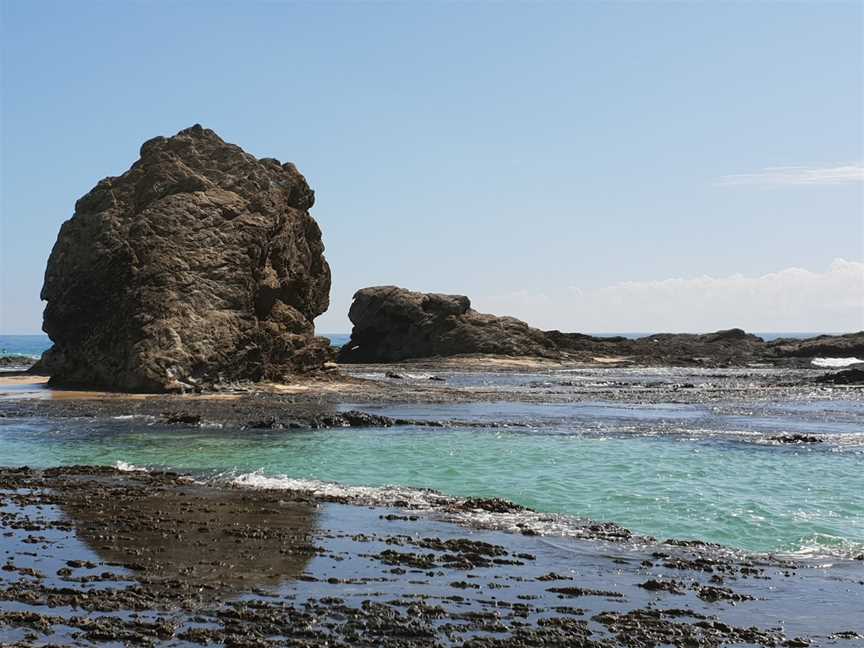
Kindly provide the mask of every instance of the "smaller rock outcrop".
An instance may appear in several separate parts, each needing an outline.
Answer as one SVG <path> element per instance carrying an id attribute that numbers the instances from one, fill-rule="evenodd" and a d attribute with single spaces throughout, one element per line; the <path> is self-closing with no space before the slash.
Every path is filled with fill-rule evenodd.
<path id="1" fill-rule="evenodd" d="M 826 357 L 853 357 L 864 358 L 864 331 L 840 335 L 822 335 L 811 338 L 801 339 L 781 338 L 768 343 L 768 351 L 773 355 L 779 357 L 797 357 L 801 358 Z"/>
<path id="2" fill-rule="evenodd" d="M 619 353 L 631 355 L 653 364 L 686 366 L 687 365 L 704 365 L 717 366 L 742 365 L 759 359 L 764 351 L 764 340 L 739 328 L 734 328 L 705 334 L 669 333 L 657 334 L 621 342 L 616 345 Z"/>
<path id="3" fill-rule="evenodd" d="M 558 357 L 559 353 L 557 346 L 543 331 L 531 327 L 516 318 L 482 314 L 472 309 L 469 298 L 465 296 L 415 292 L 394 286 L 381 286 L 362 289 L 356 293 L 348 315 L 353 327 L 351 339 L 340 351 L 339 361 L 346 363 L 369 362 L 391 362 L 412 358 L 458 355 L 471 353 L 516 356 Z"/>

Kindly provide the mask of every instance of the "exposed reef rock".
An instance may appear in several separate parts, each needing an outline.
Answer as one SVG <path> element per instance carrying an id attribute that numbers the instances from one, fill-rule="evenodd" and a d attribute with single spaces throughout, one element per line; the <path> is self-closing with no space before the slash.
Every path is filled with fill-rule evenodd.
<path id="1" fill-rule="evenodd" d="M 412 358 L 477 353 L 498 355 L 554 357 L 558 356 L 558 348 L 543 331 L 529 327 L 526 323 L 512 317 L 500 317 L 479 313 L 471 309 L 468 296 L 413 292 L 393 285 L 360 289 L 356 294 L 348 315 L 353 325 L 351 340 L 340 350 L 339 362 L 389 362 Z"/>
<path id="2" fill-rule="evenodd" d="M 27 368 L 31 367 L 35 361 L 33 357 L 21 355 L 0 355 L 0 368 L 14 368 L 18 367 Z"/>
<path id="3" fill-rule="evenodd" d="M 620 337 L 596 337 L 575 333 L 562 333 L 554 330 L 547 333 L 562 351 L 572 354 L 580 352 L 595 356 L 625 356 L 635 361 L 666 365 L 737 365 L 752 361 L 760 356 L 765 342 L 759 337 L 736 328 L 706 334 L 664 333 L 651 335 L 636 339 Z"/>
<path id="4" fill-rule="evenodd" d="M 816 378 L 815 381 L 819 383 L 842 385 L 864 385 L 864 369 L 858 368 L 851 368 L 851 369 L 835 372 L 828 373 Z"/>
<path id="5" fill-rule="evenodd" d="M 825 335 L 804 339 L 791 339 L 787 338 L 775 340 L 768 344 L 771 353 L 779 357 L 855 357 L 864 359 L 864 330 L 859 332 L 833 336 Z"/>
<path id="6" fill-rule="evenodd" d="M 105 178 L 76 203 L 74 215 L 62 227 L 47 265 L 41 297 L 46 301 L 43 328 L 55 344 L 43 357 L 41 368 L 50 372 L 52 384 L 93 386 L 126 391 L 170 391 L 222 379 L 278 379 L 289 373 L 318 369 L 330 356 L 329 340 L 314 337 L 313 319 L 328 308 L 330 279 L 319 227 L 308 213 L 315 195 L 294 165 L 270 158 L 256 159 L 235 145 L 226 143 L 211 130 L 196 125 L 168 138 L 157 137 L 142 144 L 139 160 L 122 176 Z"/>
<path id="7" fill-rule="evenodd" d="M 738 366 L 753 362 L 801 363 L 811 357 L 864 355 L 864 333 L 835 336 L 822 336 L 805 340 L 783 340 L 767 343 L 761 338 L 737 328 L 703 334 L 659 334 L 633 339 L 538 330 L 518 319 L 484 314 L 472 310 L 467 296 L 414 292 L 394 286 L 362 288 L 356 294 L 348 315 L 353 324 L 351 339 L 340 351 L 338 358 L 342 363 L 373 363 L 465 354 L 542 357 L 562 360 L 593 361 L 597 359 L 646 365 L 707 366 Z"/>

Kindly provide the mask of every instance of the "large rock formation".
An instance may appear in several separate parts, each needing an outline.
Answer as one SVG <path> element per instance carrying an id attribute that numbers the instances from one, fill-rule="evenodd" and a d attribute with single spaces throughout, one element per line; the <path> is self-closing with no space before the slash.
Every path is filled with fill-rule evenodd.
<path id="1" fill-rule="evenodd" d="M 464 296 L 414 292 L 394 286 L 363 288 L 356 293 L 348 315 L 353 325 L 351 340 L 340 350 L 339 362 L 389 362 L 412 358 L 474 353 L 506 355 L 555 357 L 558 353 L 557 348 L 542 331 L 529 327 L 526 323 L 511 317 L 500 317 L 479 313 L 470 308 L 470 300 Z"/>
<path id="2" fill-rule="evenodd" d="M 314 337 L 313 319 L 328 308 L 330 279 L 319 228 L 308 212 L 315 195 L 294 165 L 269 158 L 257 159 L 197 124 L 168 138 L 157 137 L 142 144 L 139 160 L 122 176 L 105 178 L 75 204 L 75 213 L 62 227 L 47 266 L 41 297 L 46 301 L 43 329 L 55 343 L 41 361 L 54 384 L 98 386 L 116 390 L 165 391 L 222 379 L 272 379 L 321 367 L 330 354 L 328 340 Z"/>

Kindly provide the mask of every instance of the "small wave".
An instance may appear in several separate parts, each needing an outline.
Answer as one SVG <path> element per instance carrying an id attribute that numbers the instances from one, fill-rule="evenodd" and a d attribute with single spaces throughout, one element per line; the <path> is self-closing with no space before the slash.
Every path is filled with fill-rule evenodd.
<path id="1" fill-rule="evenodd" d="M 309 492 L 316 496 L 341 500 L 356 504 L 404 509 L 432 514 L 441 519 L 466 526 L 517 533 L 608 540 L 625 540 L 636 547 L 655 543 L 656 539 L 634 535 L 614 523 L 601 523 L 562 514 L 539 512 L 514 506 L 512 510 L 500 510 L 490 511 L 473 505 L 477 500 L 446 496 L 435 490 L 390 486 L 375 487 L 365 486 L 354 486 L 308 479 L 297 479 L 282 475 L 269 476 L 260 471 L 235 475 L 219 475 L 216 482 L 227 480 L 230 485 L 243 488 L 274 490 L 292 490 Z"/>
<path id="2" fill-rule="evenodd" d="M 233 474 L 222 474 L 210 481 L 248 489 L 303 491 L 320 497 L 340 500 L 350 504 L 402 509 L 427 515 L 434 518 L 468 527 L 540 536 L 585 539 L 602 542 L 613 542 L 620 548 L 623 542 L 628 549 L 641 550 L 658 545 L 658 540 L 649 536 L 639 535 L 613 523 L 604 523 L 564 514 L 540 512 L 526 509 L 498 510 L 486 510 L 483 505 L 473 506 L 477 500 L 448 496 L 434 490 L 391 486 L 355 486 L 309 479 L 292 478 L 285 475 L 268 475 L 260 470 L 251 473 Z M 769 556 L 827 566 L 835 562 L 857 559 L 864 554 L 864 543 L 855 542 L 819 533 L 817 537 L 806 538 L 784 550 L 761 552 L 712 545 L 712 550 L 727 556 Z"/>
<path id="3" fill-rule="evenodd" d="M 803 539 L 794 547 L 784 551 L 780 551 L 775 554 L 780 557 L 812 561 L 861 560 L 864 555 L 864 542 L 856 542 L 829 534 L 819 533 Z"/>
<path id="4" fill-rule="evenodd" d="M 817 357 L 812 360 L 811 364 L 814 366 L 824 368 L 841 368 L 851 366 L 857 364 L 864 363 L 864 360 L 859 359 L 856 357 Z"/>
<path id="5" fill-rule="evenodd" d="M 138 472 L 142 471 L 146 472 L 148 470 L 146 468 L 140 467 L 122 460 L 115 461 L 114 468 L 123 472 Z"/>
<path id="6" fill-rule="evenodd" d="M 352 486 L 316 480 L 290 478 L 283 475 L 269 476 L 260 471 L 238 475 L 229 479 L 230 483 L 235 486 L 257 489 L 290 490 L 305 491 L 321 497 L 340 498 L 359 500 L 373 505 L 390 506 L 399 501 L 399 506 L 422 509 L 428 509 L 435 503 L 446 498 L 434 491 L 391 486 L 381 487 Z"/>

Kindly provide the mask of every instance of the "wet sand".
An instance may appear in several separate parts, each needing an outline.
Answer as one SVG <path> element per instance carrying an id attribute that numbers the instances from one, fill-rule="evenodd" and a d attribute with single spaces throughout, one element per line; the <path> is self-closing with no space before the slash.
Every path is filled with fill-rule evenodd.
<path id="1" fill-rule="evenodd" d="M 135 644 L 277 646 L 577 646 L 864 646 L 862 563 L 853 561 L 829 568 L 736 554 L 699 544 L 635 545 L 626 534 L 590 540 L 504 533 L 446 523 L 427 512 L 353 505 L 301 491 L 254 491 L 197 484 L 185 476 L 93 468 L 67 468 L 42 471 L 0 469 L 0 642 L 4 645 L 130 645 Z M 470 506 L 501 507 L 502 502 L 476 502 Z"/>

